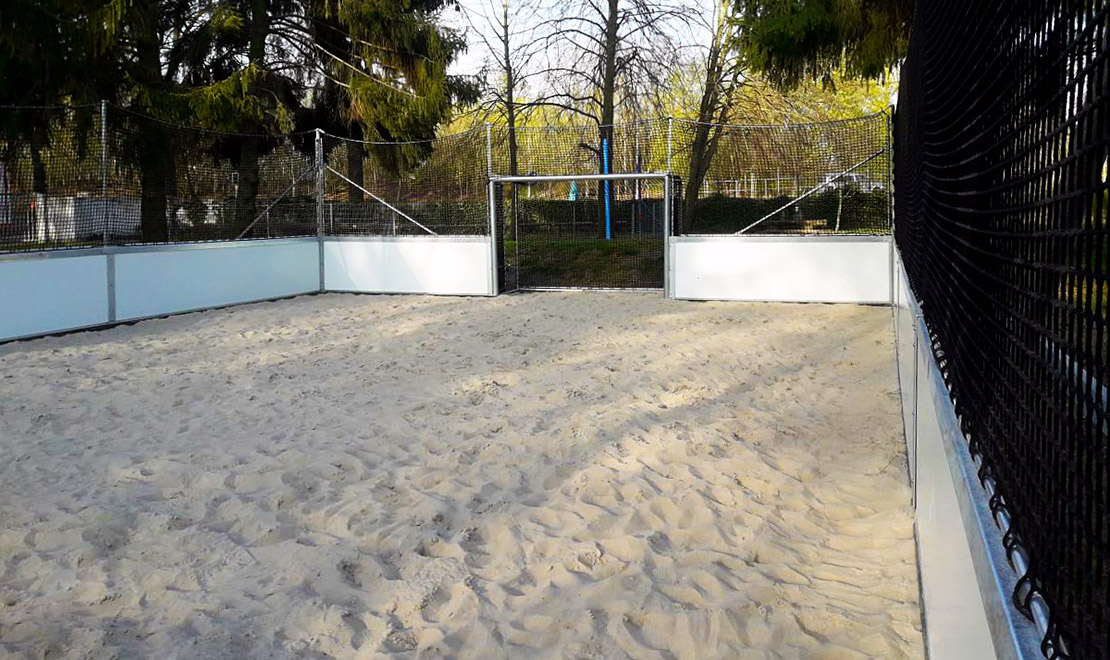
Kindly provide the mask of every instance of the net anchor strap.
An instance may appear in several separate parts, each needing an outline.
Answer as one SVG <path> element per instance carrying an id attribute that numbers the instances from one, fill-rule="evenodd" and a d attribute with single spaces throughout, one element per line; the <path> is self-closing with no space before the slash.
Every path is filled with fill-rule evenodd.
<path id="1" fill-rule="evenodd" d="M 810 189 L 804 193 L 744 228 L 734 233 L 734 235 L 742 235 L 763 222 L 804 199 L 814 194 L 874 159 L 880 156 L 888 151 L 885 147 L 873 153 L 863 160 L 857 163 L 828 180 Z"/>
<path id="2" fill-rule="evenodd" d="M 410 222 L 421 228 L 430 235 L 438 235 L 437 233 L 395 207 L 383 199 L 347 177 L 330 166 L 325 168 L 349 184 L 356 187 L 380 203 Z"/>

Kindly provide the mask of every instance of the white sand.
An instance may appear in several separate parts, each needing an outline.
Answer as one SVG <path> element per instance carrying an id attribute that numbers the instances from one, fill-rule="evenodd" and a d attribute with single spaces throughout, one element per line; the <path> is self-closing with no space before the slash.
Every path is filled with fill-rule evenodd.
<path id="1" fill-rule="evenodd" d="M 923 657 L 912 525 L 893 365 L 889 309 L 859 307 L 672 302 L 647 293 L 554 293 L 479 299 L 325 295 L 254 305 L 0 347 L 0 653 L 36 657 L 331 657 L 586 658 Z"/>

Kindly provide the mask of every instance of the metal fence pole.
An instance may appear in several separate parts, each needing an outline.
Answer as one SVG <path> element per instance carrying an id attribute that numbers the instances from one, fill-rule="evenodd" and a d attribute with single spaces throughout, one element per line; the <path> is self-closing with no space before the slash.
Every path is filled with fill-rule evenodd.
<path id="1" fill-rule="evenodd" d="M 108 166 L 107 100 L 102 100 L 100 110 L 101 171 L 102 177 L 101 204 L 102 236 L 102 245 L 106 246 L 109 242 L 108 186 L 109 171 Z"/>
<path id="2" fill-rule="evenodd" d="M 895 296 L 895 288 L 897 279 L 895 275 L 895 164 L 894 140 L 895 122 L 895 106 L 891 104 L 887 117 L 887 225 L 890 231 L 890 306 L 894 307 L 897 300 Z"/>
<path id="3" fill-rule="evenodd" d="M 489 286 L 490 296 L 497 296 L 499 292 L 499 277 L 498 244 L 497 223 L 496 184 L 491 176 L 487 181 L 487 200 L 489 220 L 490 242 L 490 265 Z"/>
<path id="4" fill-rule="evenodd" d="M 894 175 L 893 168 L 894 164 L 893 145 L 893 128 L 894 106 L 890 106 L 887 116 L 886 127 L 886 142 L 888 158 L 887 167 L 888 219 L 888 227 L 893 237 L 895 224 L 894 207 Z"/>
<path id="5" fill-rule="evenodd" d="M 325 192 L 325 164 L 323 130 L 318 128 L 315 137 L 315 157 L 317 174 L 316 207 L 317 233 L 319 268 L 319 292 L 325 291 L 324 216 Z"/>
<path id="6" fill-rule="evenodd" d="M 673 298 L 673 285 L 670 264 L 670 243 L 672 202 L 671 195 L 671 176 L 669 173 L 664 179 L 663 232 L 664 297 L 668 299 Z"/>
<path id="7" fill-rule="evenodd" d="M 101 199 L 102 247 L 105 252 L 107 301 L 107 322 L 115 322 L 117 318 L 117 310 L 115 264 L 115 255 L 108 250 L 109 243 L 110 215 L 108 211 L 108 185 L 109 175 L 107 113 L 107 101 L 102 100 L 100 110 L 101 171 L 102 179 Z"/>

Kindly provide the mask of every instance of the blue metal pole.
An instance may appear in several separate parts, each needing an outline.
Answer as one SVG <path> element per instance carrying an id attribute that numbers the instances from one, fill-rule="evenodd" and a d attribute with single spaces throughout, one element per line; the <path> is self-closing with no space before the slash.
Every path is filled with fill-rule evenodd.
<path id="1" fill-rule="evenodd" d="M 610 194 L 610 183 L 607 179 L 604 183 L 605 232 L 606 241 L 611 240 Z M 602 164 L 603 174 L 609 174 L 609 142 L 606 137 L 602 142 Z"/>

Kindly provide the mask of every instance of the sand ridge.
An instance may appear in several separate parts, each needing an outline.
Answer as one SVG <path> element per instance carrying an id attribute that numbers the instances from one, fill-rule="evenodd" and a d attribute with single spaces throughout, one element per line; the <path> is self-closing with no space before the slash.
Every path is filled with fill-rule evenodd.
<path id="1" fill-rule="evenodd" d="M 323 295 L 252 305 L 0 347 L 0 652 L 35 657 L 765 658 L 923 657 L 912 526 L 887 309 L 849 306 L 675 302 L 653 294 L 568 292 L 479 299 Z"/>

